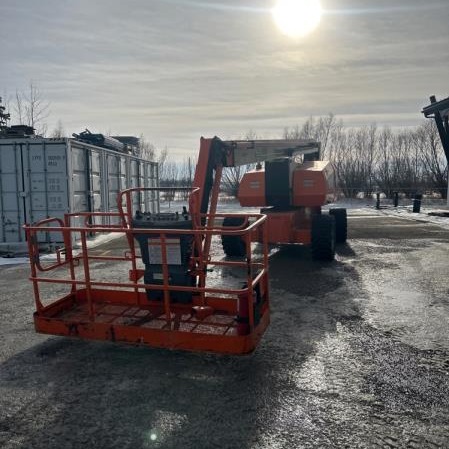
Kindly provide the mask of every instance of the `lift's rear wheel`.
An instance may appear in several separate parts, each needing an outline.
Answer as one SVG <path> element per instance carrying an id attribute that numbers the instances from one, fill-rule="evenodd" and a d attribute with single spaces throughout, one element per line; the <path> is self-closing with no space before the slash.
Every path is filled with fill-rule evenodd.
<path id="1" fill-rule="evenodd" d="M 313 259 L 329 261 L 334 259 L 335 251 L 336 232 L 335 231 L 335 219 L 333 215 L 314 215 L 312 219 L 311 246 Z"/>
<path id="2" fill-rule="evenodd" d="M 347 239 L 347 213 L 346 209 L 342 208 L 334 208 L 329 210 L 329 214 L 335 217 L 336 235 L 336 243 L 345 243 Z"/>
<path id="3" fill-rule="evenodd" d="M 240 236 L 222 235 L 221 237 L 223 249 L 226 256 L 231 257 L 242 257 L 246 255 L 246 245 L 244 241 Z M 223 227 L 234 227 L 241 226 L 244 222 L 244 218 L 240 217 L 226 217 L 223 221 Z"/>

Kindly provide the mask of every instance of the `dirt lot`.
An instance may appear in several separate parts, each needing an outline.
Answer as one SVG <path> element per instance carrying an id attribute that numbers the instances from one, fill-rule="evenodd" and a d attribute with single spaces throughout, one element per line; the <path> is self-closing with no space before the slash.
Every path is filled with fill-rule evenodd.
<path id="1" fill-rule="evenodd" d="M 449 312 L 448 279 L 449 232 L 434 225 L 385 216 L 381 212 L 365 209 L 351 212 L 348 244 L 339 248 L 336 261 L 328 264 L 312 262 L 307 250 L 300 247 L 286 247 L 274 250 L 271 256 L 272 322 L 258 349 L 250 356 L 237 357 L 187 353 L 35 335 L 32 324 L 33 300 L 27 265 L 0 267 L 0 447 L 5 448 L 243 448 L 280 448 L 403 447 L 418 448 L 449 447 Z"/>

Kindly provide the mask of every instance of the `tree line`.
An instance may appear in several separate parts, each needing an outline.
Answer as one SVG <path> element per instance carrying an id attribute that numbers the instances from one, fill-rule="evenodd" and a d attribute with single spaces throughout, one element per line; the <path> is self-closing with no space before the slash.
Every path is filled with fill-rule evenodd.
<path id="1" fill-rule="evenodd" d="M 359 194 L 369 196 L 376 192 L 384 192 L 389 198 L 395 192 L 413 195 L 417 192 L 428 192 L 446 198 L 448 169 L 446 160 L 436 126 L 433 120 L 427 120 L 414 127 L 393 130 L 389 127 L 378 127 L 374 124 L 356 128 L 348 128 L 331 113 L 327 117 L 309 118 L 302 126 L 284 130 L 284 139 L 312 138 L 321 142 L 321 159 L 330 160 L 334 166 L 339 186 L 345 197 L 353 197 Z"/>
<path id="2" fill-rule="evenodd" d="M 381 192 L 392 198 L 394 191 L 409 197 L 417 193 L 427 193 L 446 198 L 447 188 L 448 167 L 436 126 L 433 120 L 426 120 L 417 126 L 399 129 L 393 129 L 387 126 L 379 127 L 374 124 L 355 128 L 347 127 L 333 113 L 323 117 L 310 118 L 302 125 L 284 129 L 282 139 L 314 139 L 321 142 L 321 159 L 331 161 L 334 167 L 339 189 L 346 198 L 353 198 L 360 195 L 368 197 L 377 192 Z M 195 161 L 190 157 L 181 162 L 171 160 L 166 149 L 163 158 L 159 157 L 161 186 L 190 186 L 193 178 Z M 234 197 L 237 193 L 239 183 L 246 170 L 254 168 L 255 164 L 242 167 L 224 168 L 222 183 L 222 191 Z M 259 137 L 251 130 L 244 138 L 251 140 Z"/>

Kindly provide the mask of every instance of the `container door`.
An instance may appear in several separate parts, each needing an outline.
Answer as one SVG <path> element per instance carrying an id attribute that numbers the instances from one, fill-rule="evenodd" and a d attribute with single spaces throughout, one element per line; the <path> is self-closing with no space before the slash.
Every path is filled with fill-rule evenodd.
<path id="1" fill-rule="evenodd" d="M 119 174 L 120 184 L 119 189 L 122 190 L 126 189 L 130 187 L 131 187 L 127 169 L 127 158 L 119 155 L 118 157 L 119 159 Z"/>
<path id="2" fill-rule="evenodd" d="M 140 187 L 139 182 L 139 177 L 140 161 L 135 159 L 130 159 L 130 175 L 131 187 L 135 188 L 136 187 Z"/>
<path id="3" fill-rule="evenodd" d="M 120 157 L 117 155 L 105 152 L 105 161 L 106 171 L 107 175 L 105 180 L 107 193 L 107 204 L 108 212 L 118 212 L 117 201 L 117 196 L 120 189 Z M 118 224 L 118 218 L 117 220 L 113 220 L 110 224 Z"/>
<path id="4" fill-rule="evenodd" d="M 144 177 L 144 183 L 145 187 L 153 188 L 158 187 L 158 167 L 157 163 L 151 162 L 145 162 Z M 153 212 L 159 212 L 159 193 L 155 191 L 151 191 L 145 199 L 146 204 L 145 205 L 147 209 Z"/>
<path id="5" fill-rule="evenodd" d="M 26 195 L 25 181 L 23 175 L 23 161 L 21 149 L 22 145 L 14 143 L 0 143 L 0 210 L 1 214 L 0 229 L 0 243 L 11 243 L 24 242 L 25 238 L 22 226 L 29 220 L 26 213 L 25 199 Z"/>
<path id="6" fill-rule="evenodd" d="M 112 212 L 117 212 L 117 195 L 119 191 L 121 186 L 120 173 L 120 157 L 109 153 L 107 156 L 108 184 L 108 198 L 109 210 Z"/>
<path id="7" fill-rule="evenodd" d="M 27 193 L 25 205 L 26 203 L 27 218 L 28 222 L 36 222 L 51 217 L 63 218 L 64 214 L 69 211 L 66 143 L 64 141 L 52 143 L 48 143 L 44 141 L 38 142 L 29 142 L 22 146 L 22 154 L 23 160 L 25 188 Z M 39 242 L 62 242 L 62 233 L 57 233 L 49 234 L 45 233 L 38 236 Z"/>
<path id="8" fill-rule="evenodd" d="M 101 212 L 102 210 L 101 180 L 101 151 L 89 150 L 89 156 L 90 160 L 89 161 L 90 171 L 88 175 L 89 176 L 90 192 L 90 196 L 91 200 L 90 205 L 90 212 Z M 101 225 L 103 221 L 101 217 L 95 218 L 95 224 Z"/>
<path id="9" fill-rule="evenodd" d="M 71 212 L 85 212 L 89 210 L 88 205 L 88 196 L 90 188 L 90 183 L 88 174 L 88 151 L 84 148 L 76 146 L 72 144 L 71 147 L 72 171 L 72 179 L 73 199 Z"/>
<path id="10" fill-rule="evenodd" d="M 130 188 L 136 188 L 141 186 L 139 182 L 140 170 L 140 160 L 131 158 L 129 159 L 130 175 Z M 141 192 L 138 192 L 133 195 L 133 209 L 134 211 L 138 210 L 142 210 L 143 202 L 143 196 Z"/>

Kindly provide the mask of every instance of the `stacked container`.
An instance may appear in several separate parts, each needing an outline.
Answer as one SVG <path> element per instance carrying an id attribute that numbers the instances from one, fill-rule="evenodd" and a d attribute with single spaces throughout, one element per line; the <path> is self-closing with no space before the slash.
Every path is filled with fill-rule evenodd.
<path id="1" fill-rule="evenodd" d="M 25 243 L 25 236 L 22 226 L 26 223 L 32 223 L 50 217 L 62 218 L 64 213 L 85 212 L 117 212 L 117 195 L 120 190 L 133 187 L 158 187 L 158 164 L 126 154 L 98 147 L 71 139 L 23 138 L 21 139 L 0 139 L 0 249 Z M 147 192 L 140 198 L 136 198 L 135 208 L 150 212 L 158 212 L 158 198 L 155 192 Z M 51 238 L 58 239 L 57 232 L 54 237 L 45 236 L 47 244 Z"/>

